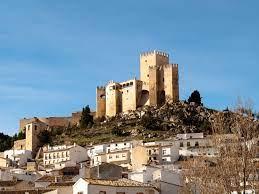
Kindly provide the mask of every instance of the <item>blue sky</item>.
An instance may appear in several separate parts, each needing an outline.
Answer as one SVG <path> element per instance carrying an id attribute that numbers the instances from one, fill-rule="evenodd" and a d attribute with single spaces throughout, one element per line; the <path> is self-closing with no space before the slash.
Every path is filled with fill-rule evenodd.
<path id="1" fill-rule="evenodd" d="M 171 62 L 178 63 L 180 67 L 180 91 L 181 99 L 186 99 L 194 89 L 198 89 L 201 93 L 205 105 L 217 109 L 222 109 L 228 106 L 233 106 L 238 96 L 253 100 L 255 109 L 259 111 L 259 92 L 258 88 L 259 78 L 259 16 L 258 12 L 259 2 L 255 0 L 246 1 L 236 0 L 219 0 L 215 1 L 201 0 L 135 0 L 127 1 L 115 0 L 105 1 L 97 0 L 93 1 L 83 0 L 43 0 L 11 0 L 9 1 L 0 1 L 0 131 L 11 134 L 17 131 L 20 118 L 36 116 L 56 116 L 68 115 L 88 104 L 95 109 L 95 89 L 97 85 L 102 85 L 111 80 L 123 81 L 139 75 L 139 52 L 157 49 L 168 52 L 171 57 Z"/>

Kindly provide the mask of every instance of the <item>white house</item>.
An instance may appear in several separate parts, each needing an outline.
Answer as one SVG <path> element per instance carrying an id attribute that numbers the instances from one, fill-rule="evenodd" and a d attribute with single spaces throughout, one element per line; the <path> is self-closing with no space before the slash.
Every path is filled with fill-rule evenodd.
<path id="1" fill-rule="evenodd" d="M 128 149 L 128 150 L 133 146 L 133 142 L 129 141 L 127 142 L 116 142 L 108 144 L 107 143 L 106 152 L 109 152 L 123 150 Z"/>
<path id="2" fill-rule="evenodd" d="M 125 142 L 115 142 L 107 144 L 105 144 L 95 145 L 88 149 L 88 154 L 91 159 L 91 164 L 92 166 L 96 166 L 102 163 L 113 163 L 121 166 L 124 167 L 130 168 L 131 150 L 133 146 L 139 143 L 139 141 L 129 141 Z"/>
<path id="3" fill-rule="evenodd" d="M 181 183 L 181 174 L 179 170 L 171 168 L 166 168 L 163 166 L 146 166 L 137 171 L 129 173 L 129 179 L 145 183 L 150 183 L 157 186 L 160 190 L 160 194 L 177 194 L 182 186 Z"/>
<path id="4" fill-rule="evenodd" d="M 143 145 L 147 150 L 148 157 L 150 162 L 154 162 L 158 164 L 165 164 L 172 163 L 178 160 L 179 156 L 179 148 L 175 142 L 171 141 L 160 141 L 156 142 L 152 142 L 144 143 Z"/>
<path id="5" fill-rule="evenodd" d="M 68 146 L 64 145 L 56 146 L 51 147 L 49 146 L 43 149 L 43 162 L 45 166 L 59 164 L 59 165 L 67 161 L 69 161 L 72 163 L 79 163 L 88 160 L 88 156 L 87 151 L 86 149 L 78 145 L 74 144 L 75 145 Z M 64 164 L 63 166 L 61 165 L 60 167 L 64 167 Z"/>
<path id="6" fill-rule="evenodd" d="M 163 145 L 165 146 L 161 146 L 162 156 L 161 154 L 162 158 L 162 164 L 171 163 L 172 163 L 178 160 L 179 158 L 179 148 L 174 145 Z"/>
<path id="7" fill-rule="evenodd" d="M 28 150 L 15 150 L 11 149 L 13 150 L 8 150 L 4 151 L 4 158 L 6 158 L 10 159 L 13 163 L 19 165 L 17 166 L 22 166 L 26 165 L 27 161 L 30 159 L 32 159 L 32 151 Z"/>
<path id="8" fill-rule="evenodd" d="M 142 183 L 135 181 L 127 179 L 109 180 L 86 179 L 84 179 L 80 178 L 73 186 L 73 194 L 159 194 L 159 192 L 156 187 L 154 187 L 149 184 Z"/>
<path id="9" fill-rule="evenodd" d="M 185 134 L 177 134 L 176 138 L 175 139 L 175 143 L 179 148 L 179 155 L 186 156 L 207 156 L 209 157 L 216 156 L 218 153 L 216 149 L 212 148 L 212 144 L 211 139 L 209 136 L 205 137 L 203 133 L 187 133 Z"/>

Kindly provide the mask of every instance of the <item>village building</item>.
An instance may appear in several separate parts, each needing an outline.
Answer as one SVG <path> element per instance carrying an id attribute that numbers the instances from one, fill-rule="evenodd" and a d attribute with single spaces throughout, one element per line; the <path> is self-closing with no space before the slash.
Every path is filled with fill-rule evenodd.
<path id="1" fill-rule="evenodd" d="M 175 143 L 179 148 L 179 155 L 184 156 L 191 157 L 198 156 L 202 156 L 213 157 L 218 155 L 218 151 L 213 147 L 212 146 L 211 137 L 209 136 L 204 136 L 204 134 L 202 133 L 188 133 L 184 134 L 177 134 L 175 138 Z"/>
<path id="2" fill-rule="evenodd" d="M 170 166 L 143 166 L 143 168 L 139 169 L 136 171 L 129 173 L 129 179 L 144 183 L 149 183 L 155 185 L 159 188 L 160 194 L 178 194 L 182 186 L 181 181 L 181 172 L 178 170 Z"/>
<path id="3" fill-rule="evenodd" d="M 79 173 L 80 178 L 100 179 L 111 179 L 113 180 L 123 178 L 123 168 L 120 166 L 115 164 L 109 163 L 103 163 L 97 166 L 82 166 L 82 168 L 80 168 Z"/>
<path id="4" fill-rule="evenodd" d="M 9 170 L 10 169 L 4 168 L 6 169 L 2 168 L 0 170 L 0 181 L 12 181 L 13 179 L 13 177 Z"/>
<path id="5" fill-rule="evenodd" d="M 155 142 L 151 142 L 145 143 L 142 145 L 147 149 L 148 161 L 150 163 L 161 164 L 172 163 L 178 160 L 179 156 L 179 149 L 177 145 L 172 141 L 159 141 Z"/>
<path id="6" fill-rule="evenodd" d="M 73 194 L 125 194 L 159 194 L 159 192 L 157 188 L 149 184 L 142 183 L 135 181 L 127 179 L 109 180 L 88 179 L 84 179 L 80 178 L 73 186 Z"/>
<path id="7" fill-rule="evenodd" d="M 78 145 L 74 144 L 69 146 L 65 145 L 53 146 L 54 147 L 48 146 L 44 148 L 43 149 L 43 162 L 44 166 L 46 166 L 53 165 L 51 166 L 57 165 L 61 168 L 68 166 L 75 165 L 78 163 L 88 160 L 88 156 L 87 151 L 86 149 Z"/>
<path id="8" fill-rule="evenodd" d="M 0 167 L 5 168 L 10 167 L 12 165 L 12 161 L 8 158 L 2 157 L 0 157 Z"/>
<path id="9" fill-rule="evenodd" d="M 4 151 L 4 156 L 5 158 L 9 158 L 12 162 L 12 165 L 17 166 L 26 166 L 27 162 L 31 159 L 32 159 L 32 152 L 29 150 L 20 150 L 10 149 L 12 150 L 8 150 Z"/>

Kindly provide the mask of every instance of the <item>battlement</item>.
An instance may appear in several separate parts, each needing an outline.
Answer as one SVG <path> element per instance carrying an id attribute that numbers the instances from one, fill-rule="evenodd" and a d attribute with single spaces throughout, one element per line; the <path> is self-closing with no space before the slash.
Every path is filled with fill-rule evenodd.
<path id="1" fill-rule="evenodd" d="M 141 53 L 140 55 L 141 57 L 146 56 L 155 55 L 159 55 L 164 57 L 169 58 L 169 54 L 168 54 L 164 52 L 153 50 L 155 51 L 150 51 Z"/>
<path id="2" fill-rule="evenodd" d="M 178 69 L 178 64 L 166 64 L 165 63 L 164 68 L 172 68 L 170 67 L 177 69 Z"/>
<path id="3" fill-rule="evenodd" d="M 97 90 L 105 90 L 105 86 L 97 86 Z"/>

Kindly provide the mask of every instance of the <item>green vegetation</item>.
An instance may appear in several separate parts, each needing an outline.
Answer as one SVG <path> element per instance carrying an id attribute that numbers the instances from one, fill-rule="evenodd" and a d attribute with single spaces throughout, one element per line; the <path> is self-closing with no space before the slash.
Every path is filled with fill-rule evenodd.
<path id="1" fill-rule="evenodd" d="M 80 128 L 90 128 L 93 124 L 94 123 L 93 120 L 93 115 L 92 117 L 91 112 L 88 104 L 84 109 L 83 107 L 82 114 L 80 121 Z"/>
<path id="2" fill-rule="evenodd" d="M 194 90 L 188 100 L 189 103 L 193 102 L 198 105 L 202 105 L 201 98 L 200 94 L 198 90 L 195 90 L 195 92 Z"/>
<path id="3" fill-rule="evenodd" d="M 13 146 L 14 141 L 24 139 L 25 137 L 25 133 L 23 133 L 22 131 L 17 134 L 19 135 L 15 134 L 14 136 L 5 135 L 4 133 L 0 133 L 0 152 L 2 152 L 6 150 L 11 149 Z"/>
<path id="4" fill-rule="evenodd" d="M 52 140 L 51 139 L 51 132 L 47 130 L 43 130 L 45 131 L 41 131 L 38 135 L 38 138 L 41 143 L 41 147 L 42 146 L 46 144 L 50 144 Z"/>

